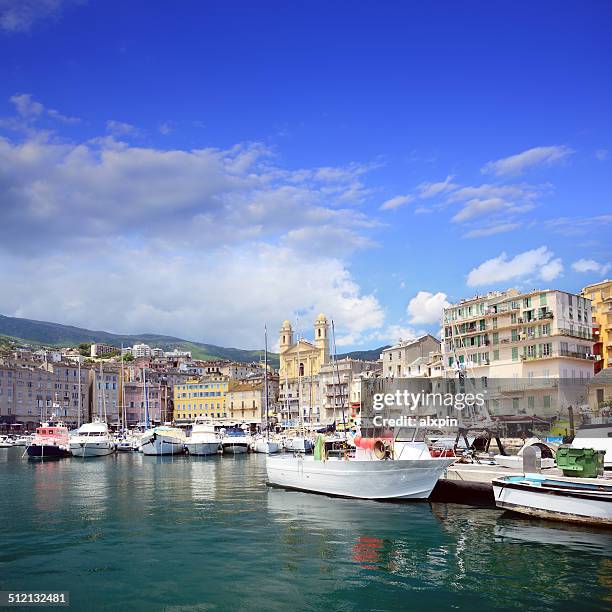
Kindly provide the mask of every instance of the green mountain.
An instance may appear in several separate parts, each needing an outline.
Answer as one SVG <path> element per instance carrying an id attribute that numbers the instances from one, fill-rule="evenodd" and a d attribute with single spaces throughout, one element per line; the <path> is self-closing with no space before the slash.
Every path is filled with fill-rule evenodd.
<path id="1" fill-rule="evenodd" d="M 94 331 L 78 327 L 49 322 L 0 315 L 0 336 L 3 345 L 7 345 L 11 340 L 32 345 L 64 347 L 76 346 L 81 343 L 94 342 L 105 343 L 115 347 L 131 346 L 137 343 L 143 343 L 165 350 L 177 349 L 191 351 L 193 358 L 206 360 L 223 359 L 247 363 L 260 360 L 263 356 L 263 350 L 247 350 L 235 348 L 229 348 L 186 340 L 170 336 L 154 334 L 116 334 L 104 331 Z M 358 351 L 337 356 L 340 358 L 348 356 L 363 359 L 378 359 L 381 348 L 368 351 Z M 269 353 L 270 364 L 278 368 L 279 359 L 278 354 Z"/>

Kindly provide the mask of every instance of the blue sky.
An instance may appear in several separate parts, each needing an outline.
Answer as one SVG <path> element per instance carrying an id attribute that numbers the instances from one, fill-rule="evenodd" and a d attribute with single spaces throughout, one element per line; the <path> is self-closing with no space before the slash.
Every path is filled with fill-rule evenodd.
<path id="1" fill-rule="evenodd" d="M 224 345 L 258 347 L 264 322 L 272 329 L 287 317 L 308 334 L 316 313 L 322 310 L 337 321 L 339 345 L 348 348 L 373 347 L 424 331 L 436 332 L 442 305 L 489 289 L 551 287 L 573 290 L 612 274 L 612 125 L 612 6 L 607 2 L 359 2 L 182 2 L 178 3 L 47 0 L 0 0 L 0 214 L 0 309 L 2 313 L 125 332 L 156 331 Z"/>

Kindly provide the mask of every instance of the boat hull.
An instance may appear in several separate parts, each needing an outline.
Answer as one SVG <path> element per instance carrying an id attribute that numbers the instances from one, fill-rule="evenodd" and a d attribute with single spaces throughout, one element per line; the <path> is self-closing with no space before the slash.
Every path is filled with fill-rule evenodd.
<path id="1" fill-rule="evenodd" d="M 494 496 L 497 507 L 510 511 L 526 515 L 554 520 L 577 523 L 595 524 L 605 526 L 612 526 L 612 496 L 607 495 L 591 493 L 585 488 L 583 492 L 570 490 L 562 488 L 552 489 L 522 482 L 509 482 L 504 479 L 498 479 L 493 481 Z"/>
<path id="2" fill-rule="evenodd" d="M 280 446 L 278 442 L 272 441 L 260 440 L 255 443 L 253 448 L 254 452 L 264 454 L 273 454 L 279 452 Z"/>
<path id="3" fill-rule="evenodd" d="M 184 440 L 182 440 L 171 438 L 161 435 L 151 437 L 147 440 L 143 440 L 140 448 L 144 455 L 173 455 L 183 453 L 184 449 Z"/>
<path id="4" fill-rule="evenodd" d="M 102 442 L 84 443 L 71 443 L 70 448 L 72 455 L 79 458 L 85 458 L 107 456 L 115 452 L 115 445 L 107 441 Z"/>
<path id="5" fill-rule="evenodd" d="M 33 444 L 28 446 L 26 450 L 28 456 L 34 458 L 62 458 L 70 456 L 70 451 L 68 447 L 53 445 L 43 445 Z"/>
<path id="6" fill-rule="evenodd" d="M 456 459 L 453 458 L 437 458 L 418 460 L 370 460 L 362 461 L 331 458 L 326 461 L 317 461 L 310 457 L 284 457 L 268 457 L 266 464 L 269 485 L 345 497 L 368 499 L 427 499 L 444 470 Z"/>
<path id="7" fill-rule="evenodd" d="M 222 446 L 224 454 L 243 454 L 248 452 L 248 442 L 223 442 Z"/>
<path id="8" fill-rule="evenodd" d="M 185 442 L 185 448 L 190 455 L 202 456 L 213 455 L 217 454 L 219 450 L 220 446 L 218 442 Z"/>

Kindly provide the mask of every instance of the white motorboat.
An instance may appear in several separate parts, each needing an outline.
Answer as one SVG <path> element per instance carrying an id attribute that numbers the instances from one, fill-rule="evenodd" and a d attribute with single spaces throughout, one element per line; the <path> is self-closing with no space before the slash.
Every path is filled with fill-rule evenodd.
<path id="1" fill-rule="evenodd" d="M 292 452 L 305 453 L 312 451 L 314 447 L 314 443 L 308 438 L 304 436 L 298 435 L 293 437 L 287 438 L 285 441 L 285 449 Z"/>
<path id="2" fill-rule="evenodd" d="M 248 452 L 250 442 L 249 439 L 243 430 L 239 428 L 232 429 L 227 429 L 224 433 L 222 440 L 223 453 L 236 454 L 240 454 Z"/>
<path id="3" fill-rule="evenodd" d="M 583 523 L 612 526 L 612 485 L 604 479 L 572 479 L 564 477 L 549 478 L 541 474 L 525 474 L 516 476 L 507 476 L 493 480 L 494 497 L 498 507 L 511 511 L 537 517 L 576 523 Z"/>
<path id="4" fill-rule="evenodd" d="M 280 443 L 272 439 L 261 438 L 255 441 L 253 447 L 254 452 L 258 453 L 267 454 L 273 454 L 279 452 L 281 447 Z"/>
<path id="5" fill-rule="evenodd" d="M 498 454 L 493 457 L 496 465 L 511 468 L 522 469 L 523 465 L 523 454 L 526 448 L 533 446 L 538 447 L 541 453 L 541 469 L 553 468 L 556 466 L 555 455 L 558 445 L 541 441 L 539 438 L 534 437 L 525 441 L 524 445 L 520 448 L 516 455 L 504 455 Z"/>
<path id="6" fill-rule="evenodd" d="M 199 416 L 194 422 L 191 435 L 185 440 L 185 448 L 188 454 L 202 456 L 217 454 L 221 447 L 221 439 L 217 432 L 215 431 L 213 421 Z"/>
<path id="7" fill-rule="evenodd" d="M 454 462 L 456 458 L 432 458 L 426 444 L 414 443 L 393 444 L 393 440 L 355 438 L 357 446 L 354 456 L 336 457 L 325 457 L 324 443 L 321 435 L 321 443 L 317 442 L 314 455 L 287 455 L 276 457 L 267 457 L 266 464 L 269 484 L 289 488 L 344 497 L 384 500 L 389 499 L 427 499 L 446 467 Z"/>
<path id="8" fill-rule="evenodd" d="M 138 450 L 140 446 L 140 438 L 134 434 L 129 434 L 129 433 L 116 438 L 115 442 L 116 446 L 116 450 L 119 452 L 132 452 Z"/>
<path id="9" fill-rule="evenodd" d="M 15 439 L 14 442 L 14 446 L 28 446 L 32 440 L 32 436 L 28 436 L 24 435 L 25 436 L 20 436 Z"/>
<path id="10" fill-rule="evenodd" d="M 12 439 L 7 436 L 0 436 L 0 448 L 10 448 L 14 446 L 14 443 Z"/>
<path id="11" fill-rule="evenodd" d="M 109 431 L 106 423 L 95 419 L 93 422 L 84 424 L 77 430 L 76 434 L 71 436 L 70 443 L 70 451 L 74 457 L 84 458 L 106 456 L 115 452 L 115 442 Z"/>
<path id="12" fill-rule="evenodd" d="M 181 429 L 174 427 L 165 425 L 161 425 L 148 430 L 144 432 L 140 440 L 140 450 L 146 455 L 171 455 L 183 453 L 186 440 L 185 432 Z"/>

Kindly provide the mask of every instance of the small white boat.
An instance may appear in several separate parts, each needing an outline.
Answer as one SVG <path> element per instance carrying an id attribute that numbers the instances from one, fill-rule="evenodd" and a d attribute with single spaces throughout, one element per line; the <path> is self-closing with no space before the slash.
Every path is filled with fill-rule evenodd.
<path id="1" fill-rule="evenodd" d="M 0 436 L 0 448 L 10 448 L 14 446 L 14 443 L 12 439 L 7 436 Z"/>
<path id="2" fill-rule="evenodd" d="M 215 431 L 213 421 L 199 416 L 194 422 L 191 435 L 185 440 L 185 448 L 188 454 L 202 456 L 217 454 L 221 447 L 221 439 L 217 432 Z"/>
<path id="3" fill-rule="evenodd" d="M 308 437 L 298 435 L 293 437 L 287 438 L 285 441 L 285 449 L 292 452 L 305 453 L 312 451 L 314 447 L 314 443 Z"/>
<path id="4" fill-rule="evenodd" d="M 140 440 L 140 450 L 146 455 L 171 455 L 183 453 L 186 440 L 185 432 L 181 429 L 170 426 L 162 425 L 145 431 Z"/>
<path id="5" fill-rule="evenodd" d="M 516 476 L 506 476 L 492 481 L 496 506 L 511 511 L 537 517 L 576 523 L 583 523 L 612 526 L 612 485 L 604 479 L 571 479 L 563 477 L 549 478 L 540 474 L 524 474 Z"/>
<path id="6" fill-rule="evenodd" d="M 28 446 L 32 440 L 32 436 L 18 436 L 14 441 L 14 446 Z"/>
<path id="7" fill-rule="evenodd" d="M 504 455 L 498 454 L 493 457 L 495 464 L 500 466 L 522 470 L 523 464 L 523 455 L 526 448 L 533 446 L 538 447 L 541 453 L 541 469 L 553 468 L 556 466 L 555 455 L 558 445 L 550 443 L 544 442 L 537 437 L 533 437 L 525 441 L 524 445 L 520 448 L 516 455 Z"/>
<path id="8" fill-rule="evenodd" d="M 115 442 L 116 446 L 116 450 L 119 452 L 130 452 L 137 451 L 140 445 L 140 438 L 132 434 L 128 434 L 120 437 L 116 438 Z"/>
<path id="9" fill-rule="evenodd" d="M 238 428 L 233 429 L 227 429 L 224 433 L 222 440 L 223 453 L 236 454 L 240 454 L 247 453 L 249 449 L 250 440 L 242 429 Z"/>
<path id="10" fill-rule="evenodd" d="M 83 424 L 77 431 L 75 435 L 71 436 L 70 443 L 70 451 L 74 457 L 84 458 L 106 456 L 115 452 L 115 442 L 108 429 L 107 424 L 101 421 L 95 420 L 94 422 Z"/>
<path id="11" fill-rule="evenodd" d="M 280 451 L 280 443 L 272 439 L 261 438 L 261 439 L 255 441 L 253 448 L 254 452 L 258 453 L 267 454 L 272 454 L 276 453 Z"/>
<path id="12" fill-rule="evenodd" d="M 288 455 L 265 458 L 269 485 L 345 497 L 382 500 L 393 499 L 427 499 L 443 472 L 457 458 L 432 458 L 425 444 L 418 444 L 412 449 L 410 443 L 401 443 L 401 451 L 398 444 L 397 455 L 405 458 L 395 459 L 396 450 L 390 441 L 373 439 L 371 445 L 362 443 L 363 438 L 355 439 L 358 446 L 353 457 L 322 457 L 316 449 L 314 455 Z"/>

